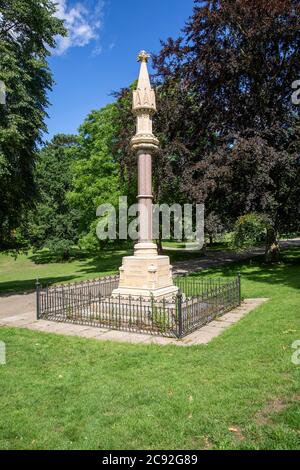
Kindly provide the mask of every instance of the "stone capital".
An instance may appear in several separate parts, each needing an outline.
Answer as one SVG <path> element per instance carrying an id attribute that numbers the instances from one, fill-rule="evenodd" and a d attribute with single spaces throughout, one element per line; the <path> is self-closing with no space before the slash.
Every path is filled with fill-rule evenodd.
<path id="1" fill-rule="evenodd" d="M 133 150 L 140 151 L 147 151 L 151 153 L 156 152 L 159 146 L 159 140 L 152 134 L 136 134 L 131 140 L 131 146 Z"/>

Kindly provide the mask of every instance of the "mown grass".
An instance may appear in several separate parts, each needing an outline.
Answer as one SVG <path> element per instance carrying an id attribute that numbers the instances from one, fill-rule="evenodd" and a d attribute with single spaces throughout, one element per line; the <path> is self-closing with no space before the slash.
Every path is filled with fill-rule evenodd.
<path id="1" fill-rule="evenodd" d="M 292 343 L 300 337 L 300 249 L 284 252 L 283 262 L 276 266 L 265 266 L 261 258 L 204 272 L 201 276 L 233 276 L 240 270 L 242 274 L 242 292 L 244 297 L 270 297 L 269 301 L 256 309 L 207 345 L 184 348 L 174 346 L 134 345 L 59 336 L 20 329 L 0 328 L 0 339 L 6 343 L 8 364 L 0 366 L 0 449 L 203 449 L 299 449 L 300 435 L 299 389 L 300 367 L 291 363 Z"/>
<path id="2" fill-rule="evenodd" d="M 128 252 L 124 251 L 113 251 L 106 250 L 97 256 L 78 259 L 69 262 L 61 263 L 45 263 L 35 264 L 33 255 L 19 254 L 16 259 L 9 255 L 5 254 L 0 254 L 0 292 L 13 292 L 31 290 L 35 288 L 36 279 L 38 278 L 42 284 L 62 283 L 74 281 L 79 281 L 110 274 L 118 271 L 122 258 Z"/>
<path id="3" fill-rule="evenodd" d="M 120 251 L 104 250 L 96 256 L 90 256 L 86 255 L 68 262 L 52 263 L 47 262 L 46 256 L 43 262 L 35 263 L 37 257 L 31 254 L 20 254 L 15 258 L 7 254 L 0 253 L 0 293 L 26 291 L 34 290 L 37 277 L 42 284 L 65 283 L 75 281 L 80 281 L 110 274 L 117 273 L 122 261 L 123 256 L 132 254 L 132 251 L 118 250 Z M 169 255 L 172 262 L 182 260 L 193 259 L 204 255 L 200 252 L 189 252 L 171 251 L 165 250 L 165 254 Z"/>

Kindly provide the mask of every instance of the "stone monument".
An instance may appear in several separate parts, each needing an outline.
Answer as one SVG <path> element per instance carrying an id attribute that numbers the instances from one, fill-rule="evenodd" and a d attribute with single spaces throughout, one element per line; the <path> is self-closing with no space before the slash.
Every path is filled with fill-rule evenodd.
<path id="1" fill-rule="evenodd" d="M 139 228 L 139 239 L 134 248 L 134 255 L 123 257 L 118 288 L 113 291 L 112 295 L 128 295 L 159 298 L 173 296 L 179 290 L 172 282 L 172 268 L 168 256 L 158 255 L 156 245 L 152 239 L 152 156 L 159 146 L 159 142 L 152 132 L 152 117 L 156 110 L 155 93 L 151 86 L 147 66 L 147 62 L 150 56 L 145 51 L 141 51 L 137 58 L 141 64 L 137 88 L 133 93 L 133 111 L 137 121 L 135 136 L 131 140 L 132 149 L 137 152 L 138 166 L 138 192 Z"/>

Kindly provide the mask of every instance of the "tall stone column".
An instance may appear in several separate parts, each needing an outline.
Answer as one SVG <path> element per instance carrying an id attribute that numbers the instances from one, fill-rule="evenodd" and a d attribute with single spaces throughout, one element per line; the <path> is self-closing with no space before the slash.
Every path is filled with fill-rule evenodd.
<path id="1" fill-rule="evenodd" d="M 158 139 L 153 135 L 152 128 L 152 117 L 156 110 L 155 94 L 151 86 L 147 67 L 147 63 L 149 56 L 145 51 L 141 51 L 138 57 L 138 61 L 141 62 L 140 70 L 137 88 L 133 93 L 133 112 L 136 116 L 136 134 L 131 140 L 132 149 L 137 151 L 138 167 L 138 200 L 140 223 L 139 242 L 135 246 L 135 256 L 157 255 L 157 250 L 156 245 L 152 241 L 152 155 L 157 149 L 159 145 Z"/>
<path id="2" fill-rule="evenodd" d="M 142 295 L 146 297 L 153 296 L 157 298 L 170 296 L 176 293 L 178 289 L 173 285 L 171 268 L 168 256 L 158 256 L 156 244 L 152 241 L 152 159 L 159 145 L 159 141 L 152 133 L 152 118 L 156 110 L 155 93 L 151 86 L 147 66 L 149 56 L 145 51 L 141 51 L 137 59 L 141 64 L 137 88 L 133 93 L 133 112 L 136 117 L 136 134 L 131 140 L 132 149 L 137 152 L 138 166 L 138 190 L 139 226 L 139 239 L 134 249 L 134 256 L 124 257 L 120 271 L 120 278 L 119 287 L 113 291 L 113 295 Z"/>
<path id="3" fill-rule="evenodd" d="M 140 220 L 139 243 L 135 245 L 135 253 L 137 256 L 142 252 L 147 253 L 154 248 L 156 254 L 156 246 L 152 242 L 152 198 L 153 200 L 152 191 L 152 156 L 149 151 L 141 149 L 137 152 L 138 164 L 138 197 L 137 195 Z M 151 247 L 148 245 L 151 244 Z"/>

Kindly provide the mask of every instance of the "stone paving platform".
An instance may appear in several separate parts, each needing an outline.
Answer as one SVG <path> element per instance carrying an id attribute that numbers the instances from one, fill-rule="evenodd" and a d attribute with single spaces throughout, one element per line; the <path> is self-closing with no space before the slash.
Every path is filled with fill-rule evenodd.
<path id="1" fill-rule="evenodd" d="M 258 298 L 254 299 L 245 299 L 240 306 L 227 313 L 194 332 L 179 340 L 175 339 L 123 331 L 112 330 L 108 329 L 67 323 L 60 323 L 52 321 L 42 320 L 36 320 L 36 311 L 31 311 L 23 314 L 3 316 L 0 320 L 0 327 L 20 327 L 42 332 L 59 334 L 71 336 L 79 336 L 85 338 L 91 338 L 102 341 L 108 340 L 120 342 L 151 344 L 167 345 L 188 346 L 202 344 L 206 344 L 244 316 L 257 307 L 268 300 L 267 298 Z"/>

